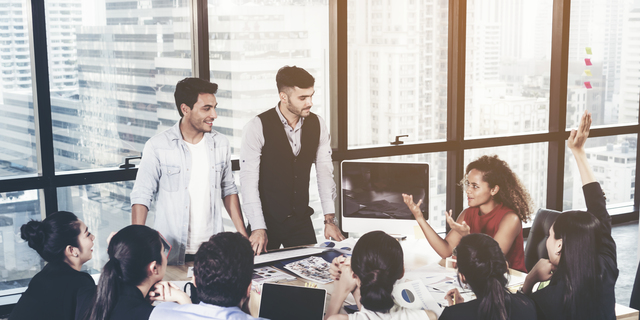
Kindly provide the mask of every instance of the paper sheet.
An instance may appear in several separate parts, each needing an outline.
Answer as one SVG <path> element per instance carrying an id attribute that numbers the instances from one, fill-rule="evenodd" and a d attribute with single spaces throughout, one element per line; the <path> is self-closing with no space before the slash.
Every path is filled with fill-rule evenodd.
<path id="1" fill-rule="evenodd" d="M 411 309 L 431 310 L 436 313 L 439 318 L 443 310 L 443 309 L 437 302 L 424 284 L 419 280 L 408 282 L 395 285 L 392 295 L 397 304 L 403 307 Z"/>

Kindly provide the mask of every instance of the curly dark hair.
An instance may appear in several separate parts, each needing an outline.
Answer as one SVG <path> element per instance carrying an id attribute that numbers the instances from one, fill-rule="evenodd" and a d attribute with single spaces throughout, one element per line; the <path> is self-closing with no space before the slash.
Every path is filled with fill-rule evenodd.
<path id="1" fill-rule="evenodd" d="M 483 173 L 483 181 L 487 182 L 491 189 L 497 185 L 501 188 L 493 198 L 495 202 L 500 203 L 514 211 L 523 222 L 527 222 L 532 214 L 532 203 L 531 196 L 516 175 L 505 161 L 499 159 L 497 155 L 490 156 L 484 155 L 467 165 L 465 172 L 467 176 L 471 170 L 475 169 Z M 459 184 L 465 189 L 466 177 Z"/>
<path id="2" fill-rule="evenodd" d="M 194 273 L 198 298 L 205 303 L 225 307 L 238 306 L 247 293 L 247 289 L 252 279 L 254 261 L 253 250 L 249 241 L 239 233 L 222 232 L 212 236 L 208 241 L 202 244 L 195 255 L 194 268 Z"/>

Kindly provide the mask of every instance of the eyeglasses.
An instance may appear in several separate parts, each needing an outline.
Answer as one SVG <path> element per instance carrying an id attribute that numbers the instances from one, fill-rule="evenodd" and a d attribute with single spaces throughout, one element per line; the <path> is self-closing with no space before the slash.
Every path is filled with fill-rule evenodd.
<path id="1" fill-rule="evenodd" d="M 159 232 L 157 233 L 159 234 L 163 247 L 163 251 L 164 255 L 168 258 L 172 247 L 162 234 Z"/>

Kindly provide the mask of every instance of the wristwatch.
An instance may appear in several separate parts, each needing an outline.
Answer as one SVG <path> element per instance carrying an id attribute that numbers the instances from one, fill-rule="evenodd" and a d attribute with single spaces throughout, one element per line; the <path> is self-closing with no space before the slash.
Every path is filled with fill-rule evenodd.
<path id="1" fill-rule="evenodd" d="M 332 224 L 337 226 L 338 224 L 338 222 L 336 218 L 334 217 L 331 219 L 325 219 L 324 222 L 325 226 L 327 224 Z"/>

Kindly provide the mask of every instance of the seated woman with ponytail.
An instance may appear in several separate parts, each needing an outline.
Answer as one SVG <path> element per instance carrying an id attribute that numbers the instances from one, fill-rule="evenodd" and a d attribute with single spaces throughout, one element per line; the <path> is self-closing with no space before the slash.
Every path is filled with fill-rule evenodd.
<path id="1" fill-rule="evenodd" d="M 60 211 L 52 214 L 42 221 L 31 221 L 21 226 L 21 238 L 27 241 L 29 246 L 38 252 L 38 254 L 48 263 L 39 273 L 34 276 L 9 317 L 10 320 L 29 319 L 59 319 L 63 320 L 74 319 L 76 307 L 76 298 L 78 290 L 83 286 L 96 287 L 91 275 L 80 271 L 83 264 L 92 258 L 93 242 L 95 237 L 89 232 L 87 226 L 71 212 Z"/>
<path id="2" fill-rule="evenodd" d="M 530 294 L 537 307 L 539 319 L 615 319 L 615 299 L 614 288 L 619 273 L 616 260 L 616 245 L 611 235 L 611 218 L 607 212 L 604 194 L 591 169 L 584 147 L 588 136 L 591 123 L 591 116 L 586 110 L 580 121 L 579 128 L 572 131 L 567 142 L 568 147 L 574 156 L 582 181 L 587 211 L 567 211 L 559 215 L 549 231 L 549 236 L 546 243 L 549 259 L 540 259 L 527 276 L 522 289 L 525 294 Z M 535 283 L 550 280 L 549 285 L 531 294 Z"/>
<path id="3" fill-rule="evenodd" d="M 498 243 L 488 235 L 478 233 L 463 236 L 455 250 L 457 257 L 458 277 L 460 282 L 468 284 L 476 295 L 477 299 L 465 303 L 457 289 L 452 289 L 447 293 L 446 298 L 451 305 L 445 308 L 439 319 L 443 320 L 452 319 L 483 319 L 506 320 L 513 319 L 536 320 L 536 309 L 534 303 L 522 293 L 512 294 L 506 288 L 508 281 L 505 275 L 508 271 L 508 264 Z"/>
<path id="4" fill-rule="evenodd" d="M 165 247 L 159 233 L 153 229 L 143 225 L 130 225 L 117 232 L 109 242 L 108 251 L 109 261 L 104 265 L 95 296 L 80 302 L 79 314 L 85 319 L 96 320 L 107 320 L 148 319 L 153 309 L 150 301 L 173 301 L 182 304 L 191 303 L 190 298 L 178 288 L 167 283 L 158 283 L 164 276 L 167 263 L 167 257 L 170 247 Z"/>
<path id="5" fill-rule="evenodd" d="M 363 319 L 395 319 L 399 320 L 414 319 L 436 319 L 435 313 L 430 311 L 407 309 L 395 305 L 392 295 L 393 286 L 398 279 L 402 278 L 404 271 L 403 252 L 399 243 L 392 237 L 381 231 L 373 231 L 362 236 L 355 245 L 350 263 L 342 263 L 338 274 L 332 270 L 333 276 L 340 279 L 334 283 L 334 288 L 326 314 L 326 318 L 331 320 L 338 319 L 358 320 Z M 359 309 L 356 313 L 348 315 L 338 314 L 343 303 L 349 293 L 352 293 Z"/>

